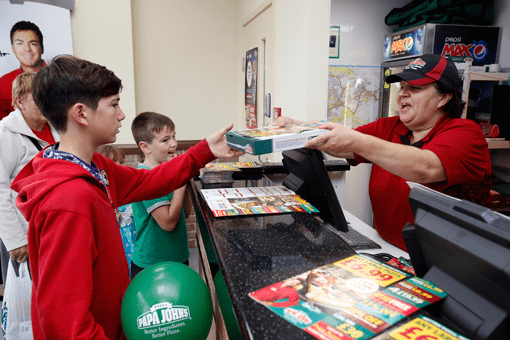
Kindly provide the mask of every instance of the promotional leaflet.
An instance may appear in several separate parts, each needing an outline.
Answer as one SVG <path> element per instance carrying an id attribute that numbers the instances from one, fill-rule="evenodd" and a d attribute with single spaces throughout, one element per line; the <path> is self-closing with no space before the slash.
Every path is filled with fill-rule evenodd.
<path id="1" fill-rule="evenodd" d="M 208 163 L 205 167 L 200 170 L 200 177 L 202 181 L 206 184 L 219 183 L 225 183 L 232 182 L 232 176 L 233 172 L 247 171 L 255 171 L 263 169 L 258 163 L 254 162 L 223 162 L 221 163 Z"/>
<path id="2" fill-rule="evenodd" d="M 257 168 L 262 167 L 256 162 L 223 162 L 219 163 L 209 163 L 203 168 L 201 170 L 202 173 L 214 172 L 231 171 L 240 171 L 244 169 Z"/>
<path id="3" fill-rule="evenodd" d="M 337 262 L 317 268 L 253 292 L 249 296 L 285 319 L 318 339 L 330 340 L 347 339 L 369 339 L 426 306 L 444 298 L 447 294 L 429 281 L 413 277 L 405 272 L 366 256 L 358 254 Z"/>
<path id="4" fill-rule="evenodd" d="M 283 186 L 269 186 L 265 187 L 228 188 L 216 189 L 203 189 L 200 191 L 202 195 L 215 217 L 260 214 L 272 214 L 298 212 L 303 212 L 318 213 L 319 211 L 308 202 L 292 191 Z"/>
<path id="5" fill-rule="evenodd" d="M 395 327 L 394 329 L 390 329 L 373 338 L 373 340 L 416 340 L 437 339 L 460 340 L 470 340 L 436 321 L 424 315 L 418 315 L 417 317 L 405 323 L 399 327 Z"/>

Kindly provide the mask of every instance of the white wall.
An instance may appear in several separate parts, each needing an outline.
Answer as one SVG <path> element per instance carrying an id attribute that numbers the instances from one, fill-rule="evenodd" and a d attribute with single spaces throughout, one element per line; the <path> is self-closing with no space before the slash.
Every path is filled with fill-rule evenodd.
<path id="1" fill-rule="evenodd" d="M 275 45 L 276 57 L 276 81 L 275 88 L 276 98 L 275 107 L 281 107 L 283 115 L 306 121 L 326 119 L 327 110 L 327 61 L 329 53 L 329 27 L 328 22 L 330 1 L 326 0 L 277 0 L 276 5 L 276 41 Z"/>
<path id="2" fill-rule="evenodd" d="M 133 0 L 133 35 L 136 89 L 137 98 L 136 103 L 137 114 L 144 111 L 153 111 L 170 116 L 176 125 L 177 138 L 183 140 L 202 139 L 232 122 L 236 122 L 238 111 L 238 99 L 242 94 L 238 85 L 238 75 L 241 71 L 241 59 L 238 55 L 240 25 L 239 24 L 239 0 Z"/>
<path id="3" fill-rule="evenodd" d="M 120 105 L 126 115 L 123 125 L 117 139 L 117 143 L 134 143 L 129 126 L 135 115 L 135 88 L 131 15 L 131 4 L 130 0 L 107 1 L 103 0 L 76 0 L 75 7 L 71 12 L 71 21 L 74 55 L 81 58 L 103 65 L 114 72 L 122 81 L 123 87 Z"/>
<path id="4" fill-rule="evenodd" d="M 329 64 L 336 65 L 378 66 L 382 63 L 383 47 L 383 39 L 385 35 L 391 33 L 395 26 L 387 26 L 384 22 L 385 16 L 395 7 L 402 7 L 411 0 L 382 1 L 374 0 L 361 1 L 355 0 L 331 0 L 330 25 L 340 26 L 340 34 L 339 41 L 340 53 L 338 59 L 330 59 Z M 373 221 L 371 205 L 368 193 L 368 184 L 371 168 L 371 164 L 360 164 L 346 173 L 346 184 L 344 208 L 367 224 L 372 225 Z"/>
<path id="5" fill-rule="evenodd" d="M 249 17 L 261 7 L 259 6 L 265 6 L 268 1 L 266 0 L 241 0 L 240 3 L 240 17 L 244 22 L 247 20 L 243 20 Z"/>

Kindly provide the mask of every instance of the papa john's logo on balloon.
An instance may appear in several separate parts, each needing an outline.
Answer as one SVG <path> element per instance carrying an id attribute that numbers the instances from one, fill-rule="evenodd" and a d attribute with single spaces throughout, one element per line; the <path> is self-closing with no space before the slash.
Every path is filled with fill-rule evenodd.
<path id="1" fill-rule="evenodd" d="M 138 329 L 145 329 L 157 326 L 163 326 L 181 321 L 188 319 L 191 319 L 189 308 L 186 306 L 175 306 L 171 303 L 167 302 L 163 302 L 154 305 L 145 313 L 141 315 L 137 318 L 137 323 Z"/>

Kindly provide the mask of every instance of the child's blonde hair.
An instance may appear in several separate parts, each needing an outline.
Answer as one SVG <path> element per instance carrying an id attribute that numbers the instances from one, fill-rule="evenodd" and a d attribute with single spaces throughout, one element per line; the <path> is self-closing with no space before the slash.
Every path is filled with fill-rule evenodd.
<path id="1" fill-rule="evenodd" d="M 124 153 L 121 148 L 111 145 L 105 144 L 107 145 L 101 145 L 97 150 L 97 152 L 119 164 L 123 161 L 125 157 Z"/>
<path id="2" fill-rule="evenodd" d="M 14 79 L 12 89 L 12 107 L 20 109 L 16 102 L 16 99 L 25 99 L 27 94 L 31 93 L 32 89 L 32 82 L 37 73 L 34 72 L 25 72 L 20 74 Z"/>

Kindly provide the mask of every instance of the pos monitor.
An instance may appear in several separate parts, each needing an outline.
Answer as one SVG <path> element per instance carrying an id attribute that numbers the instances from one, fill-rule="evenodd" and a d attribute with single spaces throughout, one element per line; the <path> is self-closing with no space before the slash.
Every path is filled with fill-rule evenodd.
<path id="1" fill-rule="evenodd" d="M 289 172 L 282 184 L 302 197 L 314 206 L 319 210 L 319 215 L 323 221 L 330 224 L 336 229 L 343 232 L 348 232 L 349 230 L 346 220 L 325 166 L 322 152 L 314 149 L 301 148 L 301 149 L 282 151 L 283 163 Z"/>
<path id="2" fill-rule="evenodd" d="M 448 293 L 448 298 L 430 306 L 429 313 L 439 321 L 473 340 L 500 339 L 510 339 L 510 218 L 474 203 L 444 195 L 423 187 L 419 186 L 411 189 L 409 200 L 415 219 L 414 225 L 408 224 L 402 232 L 416 275 L 432 282 Z"/>

